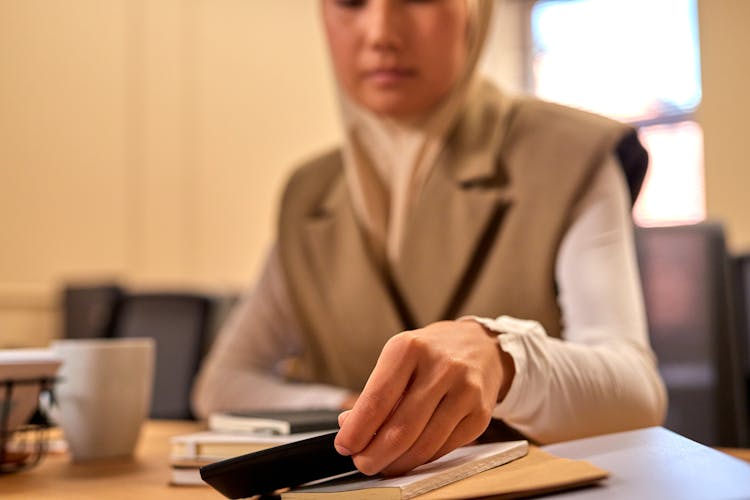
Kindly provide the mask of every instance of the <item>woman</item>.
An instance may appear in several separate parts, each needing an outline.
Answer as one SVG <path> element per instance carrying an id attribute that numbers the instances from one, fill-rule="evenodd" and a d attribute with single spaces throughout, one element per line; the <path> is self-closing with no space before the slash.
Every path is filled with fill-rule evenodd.
<path id="1" fill-rule="evenodd" d="M 478 438 L 492 422 L 502 422 L 533 440 L 548 442 L 659 424 L 665 412 L 665 394 L 648 341 L 633 248 L 629 209 L 645 173 L 646 157 L 631 129 L 610 120 L 538 101 L 509 98 L 474 74 L 491 13 L 490 0 L 322 0 L 322 15 L 338 84 L 346 138 L 343 147 L 300 168 L 289 181 L 282 202 L 278 237 L 257 287 L 232 316 L 203 367 L 194 391 L 197 413 L 231 409 L 330 406 L 353 409 L 341 414 L 336 447 L 367 474 L 404 472 Z"/>

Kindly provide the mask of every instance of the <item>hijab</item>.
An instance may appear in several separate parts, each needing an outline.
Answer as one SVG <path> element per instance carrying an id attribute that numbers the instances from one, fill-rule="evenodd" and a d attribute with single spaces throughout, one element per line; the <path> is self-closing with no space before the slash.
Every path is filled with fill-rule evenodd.
<path id="1" fill-rule="evenodd" d="M 468 100 L 477 81 L 477 66 L 489 27 L 492 9 L 492 0 L 467 0 L 467 54 L 465 66 L 451 89 L 438 105 L 424 115 L 406 122 L 378 115 L 355 103 L 339 85 L 338 92 L 344 129 L 343 158 L 345 176 L 355 215 L 369 240 L 375 257 L 384 265 L 393 264 L 398 260 L 410 209 L 417 199 L 444 146 L 447 136 Z"/>

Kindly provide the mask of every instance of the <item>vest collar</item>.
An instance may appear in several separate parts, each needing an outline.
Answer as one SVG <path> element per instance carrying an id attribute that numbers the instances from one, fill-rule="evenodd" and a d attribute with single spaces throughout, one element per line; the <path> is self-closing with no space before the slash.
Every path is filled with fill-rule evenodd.
<path id="1" fill-rule="evenodd" d="M 375 307 L 379 314 L 391 318 L 388 322 L 402 327 L 421 326 L 448 317 L 472 283 L 466 283 L 478 272 L 482 258 L 481 247 L 489 232 L 497 230 L 503 213 L 512 202 L 505 170 L 499 162 L 499 154 L 510 114 L 507 108 L 486 100 L 503 98 L 493 89 L 483 89 L 484 99 L 477 99 L 479 105 L 468 107 L 451 135 L 407 221 L 407 228 L 400 260 L 390 269 L 385 269 L 375 257 L 355 217 L 343 174 L 336 176 L 316 213 L 309 217 L 305 225 L 306 240 L 310 253 L 324 280 L 319 284 L 335 293 L 357 293 L 373 307 L 373 303 L 383 302 Z M 352 321 L 356 316 L 355 311 L 337 311 L 342 321 Z M 363 263 L 353 270 L 352 263 Z"/>

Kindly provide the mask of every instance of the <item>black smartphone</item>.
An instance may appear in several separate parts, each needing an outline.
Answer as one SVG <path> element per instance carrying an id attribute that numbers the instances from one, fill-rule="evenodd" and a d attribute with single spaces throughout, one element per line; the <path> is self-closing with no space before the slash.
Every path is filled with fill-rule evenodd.
<path id="1" fill-rule="evenodd" d="M 203 480 L 225 496 L 232 499 L 271 494 L 277 490 L 289 487 L 294 487 L 312 481 L 355 471 L 356 468 L 351 457 L 341 455 L 335 450 L 334 443 L 337 431 L 274 447 L 210 464 L 200 468 L 200 473 Z"/>

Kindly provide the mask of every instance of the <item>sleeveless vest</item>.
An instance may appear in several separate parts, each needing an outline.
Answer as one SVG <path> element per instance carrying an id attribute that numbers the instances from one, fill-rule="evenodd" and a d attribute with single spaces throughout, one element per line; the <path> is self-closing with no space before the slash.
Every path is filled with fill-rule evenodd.
<path id="1" fill-rule="evenodd" d="M 574 203 L 586 193 L 597 170 L 609 154 L 618 154 L 634 200 L 645 175 L 648 158 L 631 127 L 596 115 L 532 99 L 507 100 L 496 88 L 485 84 L 460 117 L 409 216 L 400 260 L 387 270 L 374 259 L 367 239 L 355 218 L 344 177 L 340 151 L 333 151 L 299 168 L 288 182 L 282 200 L 278 231 L 280 255 L 291 299 L 306 336 L 304 353 L 290 365 L 289 377 L 296 380 L 331 384 L 361 391 L 386 341 L 395 334 L 441 320 L 470 314 L 494 318 L 502 314 L 539 321 L 551 336 L 560 337 L 563 326 L 556 293 L 555 264 L 561 242 L 570 224 Z"/>

